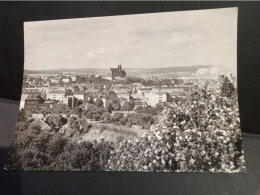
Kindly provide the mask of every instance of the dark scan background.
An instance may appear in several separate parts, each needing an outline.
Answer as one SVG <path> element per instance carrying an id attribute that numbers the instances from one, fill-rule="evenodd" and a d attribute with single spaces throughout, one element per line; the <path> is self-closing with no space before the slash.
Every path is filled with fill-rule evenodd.
<path id="1" fill-rule="evenodd" d="M 203 9 L 233 7 L 238 7 L 238 80 L 239 102 L 242 132 L 260 133 L 259 123 L 260 119 L 259 109 L 260 91 L 260 38 L 260 2 L 197 2 L 192 2 L 0 2 L 0 98 L 15 100 L 20 100 L 22 80 L 24 57 L 24 49 L 23 22 L 28 21 L 33 21 L 59 19 L 86 17 L 104 16 L 117 15 L 174 11 Z"/>
<path id="2" fill-rule="evenodd" d="M 24 54 L 23 21 L 31 21 L 72 18 L 101 16 L 158 12 L 231 7 L 238 7 L 238 75 L 239 97 L 242 131 L 260 133 L 259 122 L 260 78 L 260 2 L 0 2 L 0 194 L 107 194 L 217 194 L 255 195 L 260 194 L 260 136 L 243 133 L 243 142 L 248 172 L 244 174 L 220 174 L 198 173 L 147 173 L 113 172 L 60 172 L 4 171 L 3 167 L 11 140 L 19 106 L 18 102 L 20 98 L 23 70 Z"/>

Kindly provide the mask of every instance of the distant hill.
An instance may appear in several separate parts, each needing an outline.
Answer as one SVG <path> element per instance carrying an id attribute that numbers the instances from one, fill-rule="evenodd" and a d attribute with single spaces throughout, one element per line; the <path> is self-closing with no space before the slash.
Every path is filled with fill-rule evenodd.
<path id="1" fill-rule="evenodd" d="M 187 73 L 191 74 L 196 72 L 198 69 L 203 68 L 208 68 L 213 66 L 211 65 L 194 65 L 196 66 L 176 67 L 172 67 L 152 68 L 128 68 L 124 69 L 129 76 L 148 75 L 156 75 L 174 73 Z M 110 69 L 81 68 L 75 69 L 71 68 L 73 69 L 63 69 L 43 70 L 27 70 L 25 69 L 24 73 L 27 74 L 56 74 L 62 72 L 73 72 L 77 73 L 94 74 L 101 74 L 105 75 L 109 73 L 110 73 Z"/>
<path id="2" fill-rule="evenodd" d="M 27 74 L 57 74 L 61 72 L 70 72 L 81 73 L 98 74 L 106 74 L 111 70 L 107 69 L 103 69 L 87 68 L 80 68 L 76 69 L 70 68 L 72 69 L 55 69 L 47 70 L 49 69 L 43 70 L 26 70 L 25 68 L 24 73 Z"/>
<path id="3" fill-rule="evenodd" d="M 128 75 L 134 74 L 135 75 L 139 75 L 148 74 L 146 75 L 153 74 L 162 74 L 176 72 L 193 73 L 195 73 L 198 69 L 203 68 L 208 68 L 213 66 L 211 65 L 196 65 L 196 66 L 178 67 L 166 67 L 158 68 L 142 69 L 144 68 L 137 69 L 135 68 L 125 69 Z"/>

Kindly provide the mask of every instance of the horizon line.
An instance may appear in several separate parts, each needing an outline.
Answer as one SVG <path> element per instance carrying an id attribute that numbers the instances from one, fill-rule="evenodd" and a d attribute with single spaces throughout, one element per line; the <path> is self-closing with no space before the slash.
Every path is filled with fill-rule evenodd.
<path id="1" fill-rule="evenodd" d="M 25 69 L 23 70 L 32 71 L 51 71 L 63 69 L 64 70 L 79 69 L 94 69 L 98 70 L 99 69 L 106 70 L 110 70 L 111 67 L 107 68 L 86 68 L 80 67 L 82 68 L 64 68 L 48 69 Z M 169 66 L 163 67 L 159 67 L 143 68 L 137 68 L 133 67 L 125 68 L 121 67 L 124 69 L 151 69 L 166 68 L 174 68 L 187 67 L 202 66 L 224 66 L 222 65 L 211 65 L 207 64 L 209 65 L 197 65 L 181 66 L 175 66 L 171 67 Z"/>

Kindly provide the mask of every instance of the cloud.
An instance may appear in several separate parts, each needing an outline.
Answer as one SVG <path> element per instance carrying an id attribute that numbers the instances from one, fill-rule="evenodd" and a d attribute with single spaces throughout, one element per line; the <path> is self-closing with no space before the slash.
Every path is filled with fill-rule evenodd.
<path id="1" fill-rule="evenodd" d="M 117 46 L 113 47 L 105 47 L 98 49 L 95 50 L 84 55 L 86 56 L 83 57 L 88 58 L 101 58 L 110 56 L 117 53 L 119 51 L 119 47 Z"/>
<path id="2" fill-rule="evenodd" d="M 174 46 L 189 44 L 199 43 L 203 41 L 203 38 L 200 33 L 188 34 L 189 33 L 177 32 L 173 32 L 175 33 L 171 33 L 170 38 L 164 40 L 163 45 L 167 46 L 170 45 L 176 45 Z"/>
<path id="3" fill-rule="evenodd" d="M 159 53 L 157 56 L 157 58 L 159 58 L 172 57 L 173 55 L 173 53 Z"/>
<path id="4" fill-rule="evenodd" d="M 69 59 L 72 59 L 73 57 L 73 53 L 72 55 L 71 53 L 67 55 L 68 60 Z"/>
<path id="5" fill-rule="evenodd" d="M 132 37 L 127 37 L 127 39 L 126 37 L 124 41 L 128 44 L 130 43 L 131 44 L 136 44 L 141 42 L 141 39 L 140 38 Z"/>

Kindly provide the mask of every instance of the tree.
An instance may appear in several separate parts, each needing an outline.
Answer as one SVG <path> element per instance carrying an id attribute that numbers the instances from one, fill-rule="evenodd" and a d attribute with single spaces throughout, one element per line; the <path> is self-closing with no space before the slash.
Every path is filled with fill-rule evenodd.
<path id="1" fill-rule="evenodd" d="M 110 113 L 115 109 L 113 107 L 110 102 L 106 107 L 105 110 L 106 111 Z"/>
<path id="2" fill-rule="evenodd" d="M 94 98 L 91 94 L 89 97 L 88 103 L 90 104 L 94 104 Z"/>
<path id="3" fill-rule="evenodd" d="M 123 111 L 131 111 L 133 108 L 132 104 L 130 103 L 132 102 L 125 102 L 121 109 Z"/>
<path id="4" fill-rule="evenodd" d="M 87 89 L 87 87 L 85 86 L 83 86 L 83 90 L 86 91 Z"/>
<path id="5" fill-rule="evenodd" d="M 94 104 L 90 104 L 89 106 L 88 104 L 87 110 L 90 111 L 94 111 L 98 110 L 98 107 Z"/>
<path id="6" fill-rule="evenodd" d="M 144 129 L 148 122 L 150 118 L 150 115 L 146 114 L 142 114 L 141 117 L 141 121 L 143 129 Z"/>
<path id="7" fill-rule="evenodd" d="M 123 114 L 121 113 L 115 113 L 113 116 L 114 123 L 117 123 L 123 116 Z"/>
<path id="8" fill-rule="evenodd" d="M 66 89 L 65 93 L 65 97 L 71 95 L 73 95 L 73 91 L 70 89 Z"/>
<path id="9" fill-rule="evenodd" d="M 51 115 L 48 117 L 47 116 L 46 123 L 52 128 L 58 130 L 69 121 L 61 115 L 53 114 Z"/>
<path id="10" fill-rule="evenodd" d="M 53 108 L 51 110 L 53 111 L 51 112 L 57 114 L 64 113 L 68 113 L 70 110 L 66 104 L 59 104 L 55 103 L 57 104 L 53 104 Z"/>
<path id="11" fill-rule="evenodd" d="M 112 104 L 111 104 L 115 111 L 117 111 L 121 109 L 121 107 L 120 103 L 118 99 L 114 99 Z"/>
<path id="12" fill-rule="evenodd" d="M 74 92 L 78 93 L 80 90 L 79 86 L 77 85 L 75 85 L 74 88 Z"/>
<path id="13" fill-rule="evenodd" d="M 138 106 L 137 108 L 136 106 L 135 112 L 140 113 L 144 112 L 143 111 L 143 107 L 142 106 Z"/>
<path id="14" fill-rule="evenodd" d="M 131 110 L 133 110 L 135 106 L 133 97 L 131 95 L 130 99 L 130 103 L 129 101 L 131 108 Z"/>
<path id="15" fill-rule="evenodd" d="M 123 117 L 121 118 L 120 118 L 119 122 L 121 123 L 119 124 L 126 125 L 127 121 L 128 123 L 128 118 L 127 117 Z"/>
<path id="16" fill-rule="evenodd" d="M 157 109 L 152 107 L 148 105 L 149 106 L 145 106 L 143 109 L 142 113 L 145 113 L 153 115 L 157 115 Z"/>
<path id="17" fill-rule="evenodd" d="M 37 97 L 39 100 L 40 105 L 41 104 L 45 102 L 44 98 L 42 98 L 39 94 Z"/>
<path id="18" fill-rule="evenodd" d="M 99 108 L 103 107 L 103 102 L 101 98 L 100 98 L 96 100 L 96 106 Z"/>
<path id="19" fill-rule="evenodd" d="M 100 120 L 101 115 L 97 112 L 93 115 L 93 117 L 96 121 Z"/>
<path id="20" fill-rule="evenodd" d="M 92 120 L 95 113 L 95 111 L 88 111 L 86 116 L 87 118 Z"/>
<path id="21" fill-rule="evenodd" d="M 102 121 L 103 119 L 105 123 L 106 123 L 110 122 L 111 118 L 111 116 L 109 112 L 104 112 L 102 116 L 101 117 Z"/>
<path id="22" fill-rule="evenodd" d="M 161 113 L 164 109 L 164 104 L 163 103 L 159 103 L 157 104 L 156 104 L 155 108 L 156 108 L 158 113 Z"/>
<path id="23" fill-rule="evenodd" d="M 26 120 L 26 113 L 24 109 L 22 108 L 23 109 L 19 110 L 18 115 L 17 121 L 18 119 L 18 121 L 22 121 Z"/>

